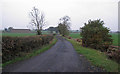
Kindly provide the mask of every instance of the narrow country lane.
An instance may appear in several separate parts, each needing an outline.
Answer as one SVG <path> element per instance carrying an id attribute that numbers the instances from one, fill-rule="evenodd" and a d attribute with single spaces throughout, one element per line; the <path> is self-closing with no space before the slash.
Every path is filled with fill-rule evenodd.
<path id="1" fill-rule="evenodd" d="M 27 59 L 23 61 L 18 62 L 7 66 L 3 69 L 3 72 L 96 72 L 103 71 L 99 68 L 94 67 L 83 57 L 85 56 L 80 56 L 80 54 L 77 54 L 77 53 L 70 42 L 69 42 L 60 36 L 57 36 L 58 41 L 57 42 L 53 47 L 43 53 L 29 59 Z"/>

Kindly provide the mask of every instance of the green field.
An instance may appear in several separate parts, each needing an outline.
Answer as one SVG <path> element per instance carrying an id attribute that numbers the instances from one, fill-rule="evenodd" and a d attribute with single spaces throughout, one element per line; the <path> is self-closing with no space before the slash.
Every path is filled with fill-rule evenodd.
<path id="1" fill-rule="evenodd" d="M 35 33 L 2 33 L 2 36 L 10 36 L 15 37 L 18 36 L 16 37 L 27 36 L 32 36 L 37 34 Z M 48 34 L 50 33 L 46 31 L 42 31 L 42 34 Z M 0 35 L 1 35 L 1 34 L 0 33 Z"/>
<path id="2" fill-rule="evenodd" d="M 113 45 L 118 46 L 120 46 L 120 43 L 118 41 L 118 37 L 119 39 L 118 35 L 120 35 L 120 32 L 119 34 L 117 33 L 111 33 L 113 41 Z"/>
<path id="3" fill-rule="evenodd" d="M 69 36 L 73 38 L 82 38 L 80 35 L 80 33 L 70 33 L 70 35 Z"/>
<path id="4" fill-rule="evenodd" d="M 112 34 L 113 44 L 113 45 L 118 46 L 119 45 L 120 47 L 120 44 L 118 44 L 118 33 L 110 33 L 111 36 Z M 80 33 L 71 33 L 69 36 L 73 38 L 81 38 Z M 120 35 L 120 34 L 119 33 L 119 35 Z"/>
<path id="5" fill-rule="evenodd" d="M 17 37 L 26 36 L 32 36 L 37 34 L 35 33 L 2 33 L 2 36 L 10 36 L 14 37 L 19 36 Z"/>

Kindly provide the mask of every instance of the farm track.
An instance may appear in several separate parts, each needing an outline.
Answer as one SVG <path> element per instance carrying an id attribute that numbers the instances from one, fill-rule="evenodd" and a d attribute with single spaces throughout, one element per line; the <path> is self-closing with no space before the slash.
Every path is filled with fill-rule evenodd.
<path id="1" fill-rule="evenodd" d="M 84 57 L 79 54 L 77 54 L 72 45 L 72 44 L 60 36 L 57 36 L 58 41 L 57 42 L 54 46 L 45 52 L 29 59 L 25 59 L 27 60 L 22 61 L 9 65 L 4 68 L 3 67 L 3 72 L 99 72 L 103 71 L 102 69 L 92 66 L 89 61 L 87 61 Z"/>

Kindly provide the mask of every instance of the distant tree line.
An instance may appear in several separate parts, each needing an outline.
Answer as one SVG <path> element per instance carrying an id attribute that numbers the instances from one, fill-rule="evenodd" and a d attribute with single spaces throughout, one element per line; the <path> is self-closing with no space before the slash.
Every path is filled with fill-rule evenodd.
<path id="1" fill-rule="evenodd" d="M 58 27 L 48 27 L 50 28 L 43 30 L 46 31 L 50 31 L 50 33 L 54 33 L 52 32 L 58 33 Z"/>

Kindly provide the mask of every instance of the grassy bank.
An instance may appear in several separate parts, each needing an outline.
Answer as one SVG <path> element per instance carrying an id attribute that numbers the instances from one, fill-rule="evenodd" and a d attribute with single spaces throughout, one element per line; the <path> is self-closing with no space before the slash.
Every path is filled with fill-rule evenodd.
<path id="1" fill-rule="evenodd" d="M 30 54 L 26 53 L 26 55 L 22 57 L 18 57 L 15 59 L 2 64 L 2 67 L 6 67 L 5 66 L 16 62 L 19 61 L 30 58 L 31 57 L 35 56 L 51 48 L 57 41 L 57 39 L 55 37 L 51 42 L 50 44 L 46 45 L 41 48 L 37 50 L 35 50 L 29 53 Z"/>
<path id="2" fill-rule="evenodd" d="M 76 42 L 72 40 L 68 39 L 68 41 L 70 41 L 74 47 L 76 51 L 80 54 L 84 55 L 92 64 L 98 67 L 100 67 L 104 69 L 109 72 L 117 72 L 118 70 L 118 64 L 115 62 L 107 58 L 107 56 L 103 53 L 97 50 L 92 49 L 90 48 L 86 48 L 81 46 Z"/>

